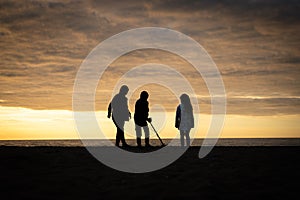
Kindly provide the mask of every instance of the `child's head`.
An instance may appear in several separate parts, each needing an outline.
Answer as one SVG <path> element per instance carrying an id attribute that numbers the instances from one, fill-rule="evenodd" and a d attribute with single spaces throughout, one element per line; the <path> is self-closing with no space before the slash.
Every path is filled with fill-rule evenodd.
<path id="1" fill-rule="evenodd" d="M 180 97 L 181 102 L 184 104 L 189 104 L 190 103 L 190 99 L 188 95 L 186 94 L 182 94 Z"/>
<path id="2" fill-rule="evenodd" d="M 142 91 L 140 95 L 140 99 L 145 100 L 147 100 L 149 96 L 148 92 L 146 91 Z"/>
<path id="3" fill-rule="evenodd" d="M 181 104 L 183 104 L 185 106 L 185 110 L 186 109 L 191 112 L 192 112 L 192 107 L 190 99 L 188 95 L 187 94 L 183 94 L 180 96 Z"/>

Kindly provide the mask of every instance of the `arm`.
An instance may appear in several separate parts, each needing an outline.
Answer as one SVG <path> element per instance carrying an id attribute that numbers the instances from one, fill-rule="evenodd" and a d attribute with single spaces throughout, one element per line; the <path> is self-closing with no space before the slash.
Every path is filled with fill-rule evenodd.
<path id="1" fill-rule="evenodd" d="M 111 116 L 111 103 L 110 103 L 108 108 L 108 112 L 107 117 L 110 118 Z"/>
<path id="2" fill-rule="evenodd" d="M 178 128 L 179 128 L 181 119 L 181 111 L 180 106 L 178 106 L 176 112 L 175 123 L 175 127 Z"/>
<path id="3" fill-rule="evenodd" d="M 126 97 L 126 102 L 127 108 L 129 115 L 129 119 L 131 119 L 131 113 L 128 106 L 128 99 Z"/>
<path id="4" fill-rule="evenodd" d="M 146 122 L 147 120 L 150 124 L 152 121 L 152 119 L 153 118 L 149 117 L 149 102 L 147 102 L 146 115 Z"/>
<path id="5" fill-rule="evenodd" d="M 140 101 L 136 103 L 136 113 L 139 113 L 139 116 L 140 120 L 145 121 L 147 121 L 149 113 L 148 102 L 142 101 Z"/>

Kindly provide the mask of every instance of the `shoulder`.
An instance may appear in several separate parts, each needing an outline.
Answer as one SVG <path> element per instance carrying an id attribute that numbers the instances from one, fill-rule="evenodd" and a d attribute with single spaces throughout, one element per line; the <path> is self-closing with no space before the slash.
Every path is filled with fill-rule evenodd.
<path id="1" fill-rule="evenodd" d="M 114 104 L 118 98 L 116 94 L 112 99 L 111 102 L 111 104 Z"/>
<path id="2" fill-rule="evenodd" d="M 119 98 L 119 94 L 116 94 L 113 98 L 113 100 L 115 100 Z"/>
<path id="3" fill-rule="evenodd" d="M 138 99 L 135 104 L 137 105 L 140 104 L 140 99 Z"/>

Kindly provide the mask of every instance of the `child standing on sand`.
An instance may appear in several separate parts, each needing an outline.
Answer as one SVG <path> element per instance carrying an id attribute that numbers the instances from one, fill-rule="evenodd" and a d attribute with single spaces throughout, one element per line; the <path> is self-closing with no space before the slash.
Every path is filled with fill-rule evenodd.
<path id="1" fill-rule="evenodd" d="M 137 100 L 135 104 L 135 111 L 134 116 L 136 135 L 137 139 L 137 143 L 138 147 L 141 147 L 141 142 L 142 128 L 143 128 L 145 135 L 145 145 L 146 147 L 150 147 L 151 146 L 149 142 L 149 128 L 147 122 L 147 121 L 151 123 L 151 118 L 148 118 L 149 112 L 149 104 L 147 100 L 149 96 L 149 95 L 146 91 L 142 91 L 140 95 L 140 99 Z"/>
<path id="2" fill-rule="evenodd" d="M 186 94 L 182 94 L 180 97 L 181 104 L 177 106 L 175 122 L 175 127 L 179 129 L 180 133 L 180 139 L 182 148 L 184 145 L 184 136 L 186 139 L 186 146 L 190 146 L 190 137 L 189 135 L 191 128 L 194 128 L 194 124 L 193 109 L 190 100 L 189 96 Z"/>

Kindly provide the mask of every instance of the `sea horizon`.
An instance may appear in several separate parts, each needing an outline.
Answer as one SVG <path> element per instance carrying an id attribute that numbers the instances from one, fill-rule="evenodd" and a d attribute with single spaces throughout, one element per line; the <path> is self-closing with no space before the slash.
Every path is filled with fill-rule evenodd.
<path id="1" fill-rule="evenodd" d="M 24 147 L 84 147 L 83 142 L 87 146 L 114 146 L 114 139 L 110 139 L 111 143 L 107 143 L 107 141 L 103 139 L 87 139 L 85 140 L 75 139 L 30 139 L 28 140 L 0 140 L 0 146 L 3 147 L 7 146 Z M 214 146 L 226 146 L 230 147 L 230 146 L 234 147 L 245 146 L 251 147 L 260 146 L 300 146 L 300 138 L 219 138 Z M 204 139 L 202 138 L 195 138 L 191 144 L 191 146 L 202 146 Z M 214 144 L 215 140 L 214 138 L 207 138 L 205 146 L 210 146 Z M 159 140 L 155 138 L 150 141 L 152 145 L 157 146 L 161 144 Z M 132 146 L 136 146 L 136 142 L 135 139 L 126 139 L 127 143 Z M 171 146 L 180 146 L 180 139 L 173 139 L 174 140 Z M 168 145 L 172 139 L 171 138 L 163 138 L 163 142 Z"/>

